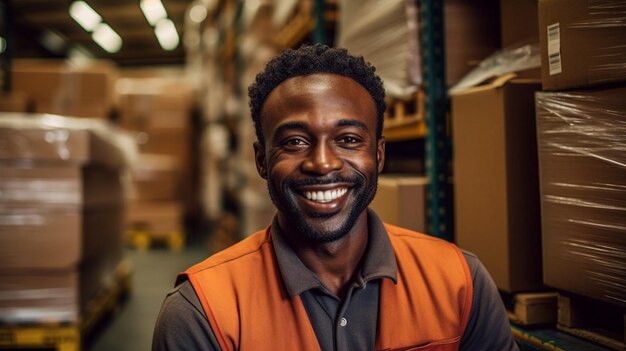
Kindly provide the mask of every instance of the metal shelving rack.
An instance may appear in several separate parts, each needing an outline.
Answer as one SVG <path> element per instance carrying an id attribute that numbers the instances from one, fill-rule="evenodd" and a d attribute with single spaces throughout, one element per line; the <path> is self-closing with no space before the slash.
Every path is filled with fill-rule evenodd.
<path id="1" fill-rule="evenodd" d="M 5 94 L 11 91 L 11 73 L 12 44 L 11 28 L 12 30 L 11 15 L 11 3 L 7 0 L 2 0 L 0 3 L 0 36 L 4 38 L 6 46 L 3 53 L 0 56 L 0 66 L 2 77 L 1 76 L 2 86 L 2 90 Z"/>
<path id="2" fill-rule="evenodd" d="M 430 182 L 427 202 L 428 234 L 450 241 L 454 241 L 453 224 L 453 201 L 451 187 L 449 183 L 450 173 L 451 147 L 447 117 L 448 101 L 445 71 L 445 46 L 443 0 L 419 0 L 422 47 L 423 72 L 423 81 L 425 92 L 425 116 L 427 129 L 426 138 L 426 170 Z"/>

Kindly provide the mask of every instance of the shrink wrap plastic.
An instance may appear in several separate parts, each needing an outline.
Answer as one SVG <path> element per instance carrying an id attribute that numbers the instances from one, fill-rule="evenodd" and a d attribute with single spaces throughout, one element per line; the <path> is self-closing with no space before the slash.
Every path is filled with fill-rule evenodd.
<path id="1" fill-rule="evenodd" d="M 450 89 L 450 94 L 457 92 L 470 87 L 476 86 L 490 79 L 502 76 L 506 74 L 541 67 L 539 45 L 538 43 L 529 43 L 518 46 L 514 46 L 500 50 L 483 60 L 479 65 L 460 80 L 455 86 Z"/>
<path id="2" fill-rule="evenodd" d="M 102 120 L 74 118 L 48 114 L 34 114 L 0 113 L 0 162 L 9 161 L 24 163 L 42 161 L 58 161 L 76 164 L 94 163 L 113 169 L 119 169 L 137 160 L 137 152 L 133 139 Z"/>
<path id="3" fill-rule="evenodd" d="M 573 91 L 567 92 L 540 92 L 536 94 L 538 141 L 542 206 L 542 225 L 544 268 L 544 282 L 551 286 L 626 306 L 626 98 L 626 86 L 617 88 Z"/>
<path id="4" fill-rule="evenodd" d="M 385 1 L 369 0 L 341 0 L 339 4 L 340 16 L 338 23 L 338 33 L 335 46 L 345 48 L 353 54 L 364 56 L 366 60 L 376 67 L 376 71 L 385 83 L 386 95 L 397 98 L 408 98 L 417 91 L 421 82 L 421 64 L 418 40 L 418 10 L 414 1 L 402 0 L 389 0 Z"/>
<path id="5" fill-rule="evenodd" d="M 575 88 L 595 86 L 626 81 L 626 2 L 622 0 L 593 0 L 581 1 L 559 0 L 539 0 L 539 26 L 542 66 L 542 78 L 544 90 L 557 91 Z"/>
<path id="6" fill-rule="evenodd" d="M 124 190 L 124 176 L 127 166 L 137 158 L 136 147 L 132 138 L 101 120 L 72 118 L 45 114 L 0 113 L 0 322 L 17 323 L 45 320 L 74 322 L 78 320 L 81 308 L 102 285 L 102 281 L 121 258 L 122 250 L 122 218 Z"/>

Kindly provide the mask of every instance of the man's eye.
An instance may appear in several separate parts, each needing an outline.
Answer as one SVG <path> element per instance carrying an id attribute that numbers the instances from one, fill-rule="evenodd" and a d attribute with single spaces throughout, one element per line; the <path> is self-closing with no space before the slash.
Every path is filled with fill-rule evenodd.
<path id="1" fill-rule="evenodd" d="M 299 145 L 303 144 L 303 141 L 299 139 L 291 139 L 286 142 L 287 145 Z"/>
<path id="2" fill-rule="evenodd" d="M 304 139 L 300 138 L 290 138 L 286 140 L 285 140 L 282 145 L 287 148 L 290 149 L 299 149 L 309 144 Z"/>
<path id="3" fill-rule="evenodd" d="M 349 136 L 345 136 L 339 139 L 339 141 L 343 143 L 351 144 L 358 143 L 360 140 L 354 137 Z"/>

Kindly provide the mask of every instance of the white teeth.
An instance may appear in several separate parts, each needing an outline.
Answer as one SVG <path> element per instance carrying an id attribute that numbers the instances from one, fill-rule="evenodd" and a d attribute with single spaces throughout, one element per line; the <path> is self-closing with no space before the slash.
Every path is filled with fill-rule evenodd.
<path id="1" fill-rule="evenodd" d="M 343 188 L 342 189 L 322 191 L 312 192 L 308 191 L 304 192 L 304 196 L 309 200 L 313 200 L 314 201 L 323 203 L 324 202 L 329 202 L 334 200 L 344 195 L 347 191 L 347 189 Z"/>

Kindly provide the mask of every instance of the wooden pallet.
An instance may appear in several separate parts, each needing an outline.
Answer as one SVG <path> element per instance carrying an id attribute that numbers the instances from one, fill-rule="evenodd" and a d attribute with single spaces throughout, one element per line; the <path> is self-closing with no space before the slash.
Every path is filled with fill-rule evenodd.
<path id="1" fill-rule="evenodd" d="M 521 351 L 541 351 L 545 350 L 552 351 L 610 351 L 609 349 L 595 344 L 553 328 L 526 328 L 515 325 L 511 326 L 512 333 Z"/>
<path id="2" fill-rule="evenodd" d="M 523 326 L 540 325 L 553 325 L 556 323 L 557 315 L 557 294 L 553 292 L 540 292 L 538 293 L 523 293 L 515 294 L 514 301 L 514 306 L 513 310 L 509 312 L 511 321 Z"/>
<path id="3" fill-rule="evenodd" d="M 185 237 L 182 231 L 175 229 L 168 231 L 154 231 L 147 229 L 129 229 L 126 235 L 128 244 L 135 248 L 142 251 L 154 246 L 160 245 L 164 246 L 173 251 L 178 251 L 182 250 L 185 244 Z"/>
<path id="4" fill-rule="evenodd" d="M 622 307 L 611 305 L 604 302 L 567 293 L 558 293 L 558 329 L 582 338 L 602 345 L 609 348 L 622 351 L 626 350 L 626 309 Z"/>
<path id="5" fill-rule="evenodd" d="M 132 284 L 132 268 L 129 262 L 124 261 L 115 270 L 112 281 L 104 287 L 96 297 L 89 302 L 83 314 L 83 318 L 77 323 L 60 322 L 58 323 L 52 322 L 34 323 L 14 325 L 0 325 L 0 350 L 31 350 L 78 351 L 82 348 L 84 341 L 90 337 L 98 325 L 109 316 L 114 315 L 131 290 Z"/>
<path id="6" fill-rule="evenodd" d="M 509 294 L 500 292 L 507 309 L 507 313 L 510 321 L 516 325 L 525 326 L 551 325 L 554 326 L 557 320 L 557 292 L 541 292 L 523 293 Z"/>
<path id="7" fill-rule="evenodd" d="M 410 139 L 421 138 L 426 135 L 426 127 L 424 113 L 425 100 L 423 90 L 419 90 L 412 98 L 406 100 L 400 99 L 388 98 L 386 102 L 387 104 L 387 109 L 384 115 L 385 120 L 383 133 L 386 139 L 392 141 L 398 141 Z"/>

